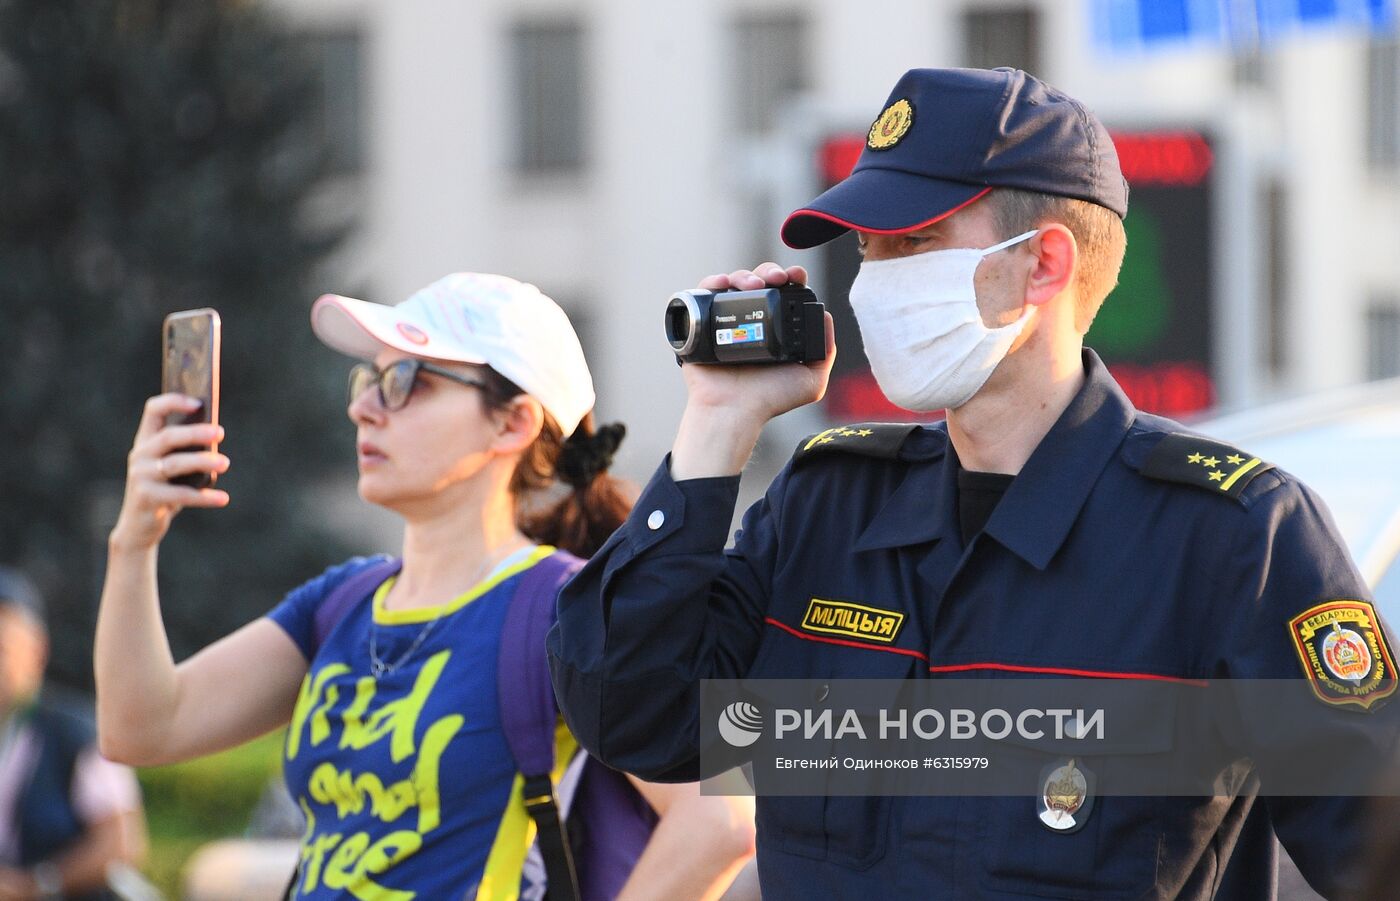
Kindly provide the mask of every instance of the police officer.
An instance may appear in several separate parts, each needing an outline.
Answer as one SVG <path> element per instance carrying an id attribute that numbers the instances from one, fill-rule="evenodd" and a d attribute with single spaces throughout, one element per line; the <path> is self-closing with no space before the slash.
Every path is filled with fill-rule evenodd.
<path id="1" fill-rule="evenodd" d="M 1082 104 L 1020 70 L 910 70 L 882 106 L 853 175 L 787 219 L 781 234 L 790 247 L 808 248 L 855 229 L 865 258 L 849 295 L 875 379 L 892 402 L 914 411 L 948 410 L 939 427 L 864 424 L 827 430 L 804 441 L 724 551 L 740 473 L 767 419 L 822 397 L 835 349 L 829 319 L 827 360 L 807 366 L 684 366 L 688 400 L 675 442 L 627 521 L 564 592 L 550 645 L 556 688 L 574 734 L 603 761 L 653 780 L 695 778 L 699 681 L 708 678 L 943 678 L 1013 674 L 1186 683 L 1218 678 L 1306 680 L 1328 725 L 1319 733 L 1244 706 L 1235 725 L 1245 753 L 1271 751 L 1328 765 L 1329 747 L 1390 753 L 1397 734 L 1393 657 L 1383 627 L 1320 499 L 1270 463 L 1135 410 L 1082 337 L 1120 270 L 1128 194 L 1110 135 Z M 1070 820 L 1044 808 L 1045 786 L 1011 798 L 759 797 L 759 868 L 765 898 L 1271 898 L 1276 832 L 1315 888 L 1342 898 L 1357 882 L 1362 808 L 1350 798 L 1261 797 L 1257 772 L 1216 798 L 1101 797 Z M 751 289 L 807 279 L 803 269 L 768 264 L 706 279 L 701 287 Z M 872 633 L 838 611 L 850 603 L 891 627 Z"/>

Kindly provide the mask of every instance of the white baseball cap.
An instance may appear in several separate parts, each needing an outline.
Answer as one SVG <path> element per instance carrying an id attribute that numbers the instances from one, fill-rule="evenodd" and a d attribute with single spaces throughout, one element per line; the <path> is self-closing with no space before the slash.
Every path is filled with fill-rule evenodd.
<path id="1" fill-rule="evenodd" d="M 593 384 L 577 335 L 563 310 L 536 287 L 499 274 L 453 273 L 425 287 L 395 307 L 329 294 L 320 297 L 311 308 L 312 330 L 328 346 L 355 359 L 372 360 L 386 347 L 428 359 L 487 365 L 535 397 L 568 437 L 596 402 Z"/>

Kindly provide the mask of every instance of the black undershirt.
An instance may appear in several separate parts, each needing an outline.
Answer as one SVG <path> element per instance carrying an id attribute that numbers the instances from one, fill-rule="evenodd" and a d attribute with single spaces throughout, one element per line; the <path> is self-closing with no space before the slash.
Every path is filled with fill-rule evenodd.
<path id="1" fill-rule="evenodd" d="M 964 546 L 982 531 L 1002 497 L 1016 476 L 1009 474 L 970 471 L 959 466 L 957 477 L 957 502 L 959 522 Z"/>

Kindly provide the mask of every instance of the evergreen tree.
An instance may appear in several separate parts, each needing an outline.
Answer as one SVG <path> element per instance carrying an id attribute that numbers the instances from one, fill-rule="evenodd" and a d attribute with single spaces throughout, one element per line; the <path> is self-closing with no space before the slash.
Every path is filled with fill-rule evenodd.
<path id="1" fill-rule="evenodd" d="M 209 306 L 220 310 L 224 324 L 222 410 L 232 468 L 220 481 L 233 498 L 223 511 L 184 511 L 161 551 L 162 599 L 175 652 L 179 657 L 262 613 L 291 586 L 317 572 L 341 551 L 311 508 L 311 486 L 325 482 L 337 461 L 349 461 L 350 428 L 343 414 L 343 368 L 315 342 L 308 325 L 312 269 L 339 237 L 307 226 L 306 200 L 326 176 L 326 151 L 308 123 L 318 122 L 316 83 L 295 42 L 253 4 L 220 0 L 0 0 L 0 517 L 0 559 L 26 567 L 48 594 L 54 659 L 50 677 L 74 685 L 90 685 L 92 627 L 110 530 L 120 500 L 125 461 L 145 398 L 159 391 L 161 320 L 173 310 Z"/>

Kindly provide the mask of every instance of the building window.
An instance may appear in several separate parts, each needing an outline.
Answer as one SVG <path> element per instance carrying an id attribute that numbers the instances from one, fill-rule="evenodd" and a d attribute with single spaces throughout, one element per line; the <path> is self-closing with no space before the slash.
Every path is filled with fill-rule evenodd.
<path id="1" fill-rule="evenodd" d="M 795 95 L 811 88 L 807 49 L 809 45 L 807 22 L 799 14 L 740 15 L 732 24 L 733 64 L 730 68 L 734 102 L 729 106 L 736 111 L 738 129 L 749 134 L 767 134 L 778 125 L 780 108 Z"/>
<path id="2" fill-rule="evenodd" d="M 345 31 L 309 35 L 307 44 L 316 67 L 318 95 L 316 135 L 326 149 L 332 169 L 339 174 L 352 173 L 363 167 L 365 156 L 365 136 L 363 124 L 363 40 L 359 32 Z"/>
<path id="3" fill-rule="evenodd" d="M 1368 161 L 1376 168 L 1392 169 L 1400 168 L 1400 37 L 1375 38 L 1368 44 L 1367 63 L 1368 99 L 1367 134 Z"/>
<path id="4" fill-rule="evenodd" d="M 1375 302 L 1367 312 L 1367 339 L 1368 343 L 1367 370 L 1368 378 L 1374 380 L 1400 376 L 1400 297 Z"/>
<path id="5" fill-rule="evenodd" d="M 967 66 L 977 68 L 1014 67 L 1041 77 L 1041 27 L 1039 10 L 1030 6 L 967 10 L 963 15 L 964 58 Z"/>
<path id="6" fill-rule="evenodd" d="M 580 170 L 585 163 L 585 93 L 583 55 L 583 28 L 578 22 L 565 20 L 521 22 L 514 27 L 511 37 L 514 60 L 514 85 L 513 112 L 517 119 L 516 167 L 525 173 L 568 173 Z"/>

